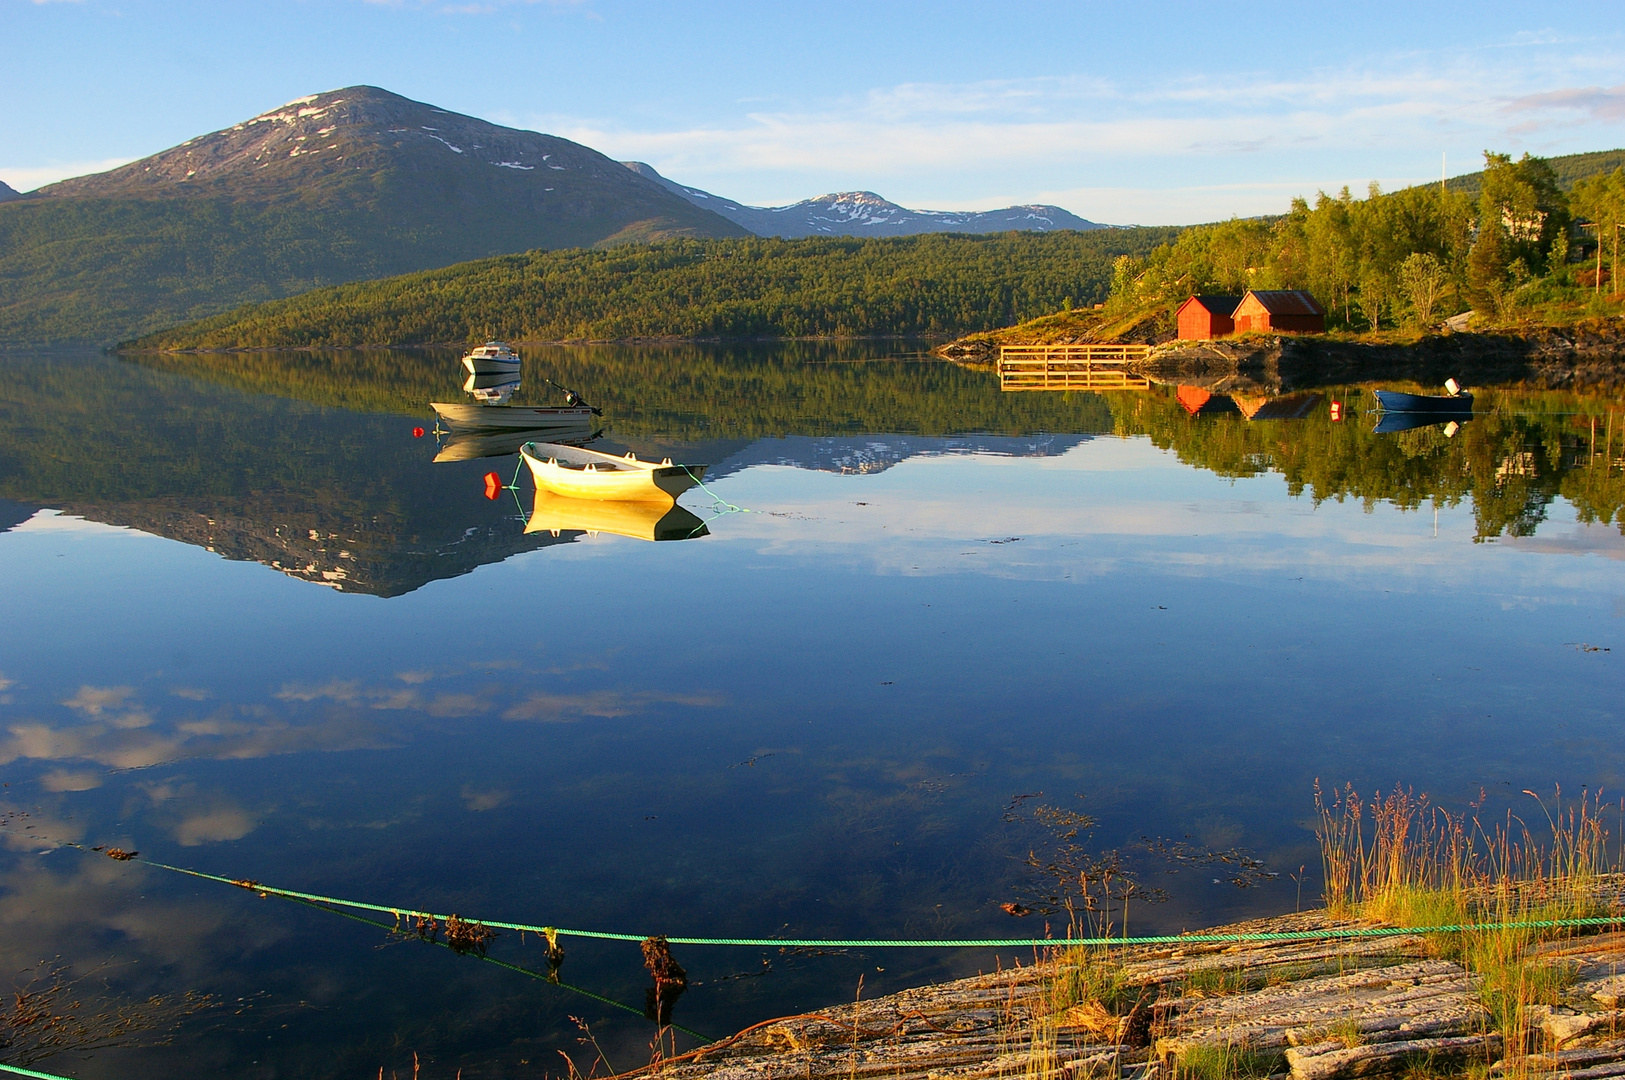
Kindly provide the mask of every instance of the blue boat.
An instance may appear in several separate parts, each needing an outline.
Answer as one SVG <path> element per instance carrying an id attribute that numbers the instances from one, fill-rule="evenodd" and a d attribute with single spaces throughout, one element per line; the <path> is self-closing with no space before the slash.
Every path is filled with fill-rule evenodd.
<path id="1" fill-rule="evenodd" d="M 1446 385 L 1451 392 L 1448 396 L 1430 396 L 1383 390 L 1374 390 L 1379 406 L 1385 412 L 1459 416 L 1472 414 L 1474 395 L 1457 387 L 1454 380 L 1449 380 Z"/>

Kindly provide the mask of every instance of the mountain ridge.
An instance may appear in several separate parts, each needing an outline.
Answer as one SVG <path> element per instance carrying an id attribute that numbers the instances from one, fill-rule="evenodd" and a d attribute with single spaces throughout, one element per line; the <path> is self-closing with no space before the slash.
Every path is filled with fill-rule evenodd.
<path id="1" fill-rule="evenodd" d="M 243 303 L 287 296 L 322 286 L 409 273 L 495 255 L 666 239 L 744 237 L 746 229 L 693 205 L 592 149 L 555 136 L 505 128 L 372 87 L 358 86 L 311 95 L 107 172 L 67 180 L 0 202 L 0 342 L 111 341 L 227 310 Z"/>
<path id="2" fill-rule="evenodd" d="M 629 161 L 620 163 L 633 172 L 660 185 L 699 208 L 709 210 L 760 236 L 794 239 L 809 236 L 901 236 L 937 232 L 987 233 L 1009 231 L 1091 230 L 1112 227 L 1083 219 L 1059 207 L 1043 204 L 1019 205 L 986 212 L 909 210 L 871 191 L 833 192 L 780 207 L 754 207 L 670 180 L 645 162 Z"/>

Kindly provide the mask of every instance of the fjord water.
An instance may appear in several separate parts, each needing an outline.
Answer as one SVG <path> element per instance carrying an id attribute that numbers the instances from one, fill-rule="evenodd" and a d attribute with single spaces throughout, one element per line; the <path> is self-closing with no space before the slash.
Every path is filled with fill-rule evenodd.
<path id="1" fill-rule="evenodd" d="M 1625 547 L 1619 523 L 1621 417 L 1601 395 L 1484 391 L 1478 416 L 1451 439 L 1438 427 L 1374 436 L 1358 388 L 1332 390 L 1305 419 L 1270 422 L 1181 410 L 1171 388 L 1108 395 L 1001 394 L 992 375 L 857 346 L 532 350 L 526 380 L 549 376 L 605 406 L 607 445 L 710 463 L 709 489 L 683 497 L 709 534 L 666 544 L 568 528 L 526 533 L 530 487 L 487 501 L 482 474 L 515 475 L 511 456 L 436 464 L 425 402 L 458 393 L 454 353 L 353 353 L 132 360 L 61 353 L 0 358 L 0 816 L 0 949 L 9 972 L 60 957 L 103 1004 L 200 990 L 220 1005 L 183 1023 L 172 1044 L 61 1056 L 44 1065 L 77 1076 L 362 1076 L 423 1065 L 423 1076 L 537 1076 L 590 1060 L 578 1018 L 618 1069 L 649 1059 L 638 946 L 566 938 L 561 979 L 633 1011 L 321 910 L 143 866 L 147 859 L 314 893 L 519 922 L 640 934 L 921 939 L 1044 936 L 1047 915 L 1007 916 L 1002 902 L 1042 909 L 1056 838 L 1032 812 L 1042 805 L 1092 814 L 1089 851 L 1118 850 L 1167 900 L 1130 906 L 1129 932 L 1193 928 L 1314 903 L 1318 893 L 1312 786 L 1415 787 L 1457 810 L 1487 791 L 1492 811 L 1541 812 L 1524 791 L 1619 790 Z M 677 948 L 691 981 L 674 1019 L 710 1037 L 793 1011 L 957 975 L 1011 960 L 987 950 Z M 490 955 L 542 973 L 545 944 L 505 932 Z M 1241 875 L 1213 855 L 1240 849 L 1279 876 Z M 140 849 L 141 859 L 118 863 L 61 842 Z M 1351 406 L 1343 424 L 1327 415 L 1334 394 Z"/>

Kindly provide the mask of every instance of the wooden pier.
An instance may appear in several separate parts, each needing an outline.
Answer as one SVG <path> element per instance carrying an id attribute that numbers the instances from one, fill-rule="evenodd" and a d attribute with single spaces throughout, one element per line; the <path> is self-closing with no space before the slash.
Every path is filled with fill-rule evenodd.
<path id="1" fill-rule="evenodd" d="M 998 367 L 1001 391 L 1053 390 L 1149 390 L 1150 381 L 1131 372 L 1127 366 L 1145 358 L 1151 351 L 1150 346 L 1123 344 L 1063 344 L 1001 346 Z"/>

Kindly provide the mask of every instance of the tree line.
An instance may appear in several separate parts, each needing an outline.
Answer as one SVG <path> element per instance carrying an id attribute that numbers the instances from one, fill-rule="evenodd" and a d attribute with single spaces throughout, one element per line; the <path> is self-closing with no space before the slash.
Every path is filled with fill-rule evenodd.
<path id="1" fill-rule="evenodd" d="M 1617 237 L 1625 217 L 1625 167 L 1580 180 L 1565 193 L 1550 161 L 1488 152 L 1477 195 L 1440 185 L 1413 187 L 1385 195 L 1374 182 L 1365 199 L 1355 199 L 1346 187 L 1334 197 L 1321 191 L 1313 203 L 1298 197 L 1284 216 L 1226 221 L 1192 228 L 1145 256 L 1125 255 L 1116 261 L 1108 311 L 1114 314 L 1170 307 L 1197 293 L 1238 294 L 1247 289 L 1307 289 L 1328 309 L 1328 326 L 1373 331 L 1385 326 L 1423 327 L 1470 308 L 1481 323 L 1500 323 L 1552 306 L 1584 307 L 1589 289 L 1594 302 L 1617 276 Z M 1610 267 L 1587 269 L 1585 255 L 1600 244 L 1614 251 Z"/>
<path id="2" fill-rule="evenodd" d="M 146 349 L 291 348 L 472 342 L 492 338 L 519 341 L 612 340 L 646 337 L 778 337 L 949 334 L 1005 326 L 1042 313 L 1104 301 L 1118 255 L 1145 255 L 1178 234 L 1177 227 L 985 235 L 933 234 L 898 238 L 686 239 L 610 248 L 543 251 L 485 259 L 398 277 L 325 288 L 291 298 L 256 304 L 140 339 L 132 345 Z"/>
<path id="3" fill-rule="evenodd" d="M 1236 413 L 1190 417 L 1171 392 L 1159 390 L 1112 399 L 1116 434 L 1148 436 L 1158 447 L 1173 450 L 1182 462 L 1232 478 L 1278 473 L 1293 497 L 1306 496 L 1314 502 L 1358 500 L 1368 508 L 1384 502 L 1409 510 L 1471 502 L 1475 520 L 1475 543 L 1534 534 L 1556 499 L 1566 499 L 1581 524 L 1611 524 L 1625 534 L 1625 473 L 1617 465 L 1621 435 L 1616 401 L 1607 391 L 1478 390 L 1480 404 L 1488 407 L 1450 436 L 1437 424 L 1394 434 L 1376 434 L 1370 422 L 1331 421 L 1328 401 L 1335 397 L 1359 412 L 1365 389 L 1332 387 L 1306 420 L 1290 422 L 1254 422 Z"/>

